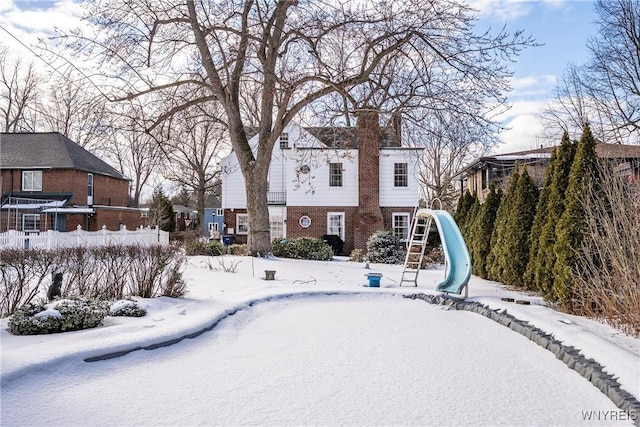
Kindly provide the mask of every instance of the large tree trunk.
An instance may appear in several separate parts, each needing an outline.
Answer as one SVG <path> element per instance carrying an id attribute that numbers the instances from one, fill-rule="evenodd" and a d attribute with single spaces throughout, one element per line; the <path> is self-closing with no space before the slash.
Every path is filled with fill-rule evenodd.
<path id="1" fill-rule="evenodd" d="M 260 161 L 267 165 L 259 165 L 257 160 L 253 166 L 249 165 L 249 170 L 245 174 L 247 205 L 249 220 L 249 226 L 248 245 L 251 252 L 254 255 L 260 254 L 265 255 L 271 250 L 270 243 L 270 224 L 267 200 L 267 175 L 270 162 Z"/>

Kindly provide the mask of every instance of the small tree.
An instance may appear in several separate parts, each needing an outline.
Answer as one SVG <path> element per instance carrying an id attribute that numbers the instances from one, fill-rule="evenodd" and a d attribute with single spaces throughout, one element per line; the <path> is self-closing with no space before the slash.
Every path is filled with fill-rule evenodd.
<path id="1" fill-rule="evenodd" d="M 530 244 L 530 234 L 536 211 L 538 196 L 538 190 L 536 185 L 525 168 L 520 174 L 515 184 L 512 202 L 508 215 L 501 259 L 503 264 L 502 282 L 508 285 L 522 287 L 524 274 L 528 263 Z"/>
<path id="2" fill-rule="evenodd" d="M 578 249 L 583 246 L 586 236 L 585 213 L 580 201 L 585 195 L 585 183 L 588 178 L 597 182 L 598 171 L 598 163 L 595 149 L 596 143 L 590 130 L 589 125 L 585 125 L 582 136 L 578 144 L 570 172 L 565 201 L 565 208 L 556 227 L 556 242 L 554 246 L 556 260 L 553 270 L 554 281 L 553 286 L 553 294 L 560 302 L 563 308 L 569 310 L 573 309 L 574 285 L 573 275 L 579 260 Z"/>
<path id="3" fill-rule="evenodd" d="M 176 222 L 172 204 L 169 198 L 164 193 L 161 187 L 157 187 L 154 192 L 149 211 L 149 219 L 151 224 L 158 227 L 164 231 L 171 232 L 175 231 L 176 226 Z"/>
<path id="4" fill-rule="evenodd" d="M 562 138 L 560 146 L 556 150 L 555 163 L 549 166 L 552 172 L 546 210 L 540 211 L 539 215 L 545 215 L 538 240 L 538 248 L 537 255 L 531 256 L 530 260 L 535 288 L 549 300 L 554 300 L 553 287 L 554 278 L 553 273 L 556 258 L 554 250 L 556 239 L 556 226 L 564 210 L 565 204 L 565 193 L 567 188 L 571 166 L 575 155 L 575 146 L 571 141 L 566 131 Z"/>
<path id="5" fill-rule="evenodd" d="M 506 264 L 511 261 L 511 257 L 507 251 L 506 240 L 509 232 L 508 228 L 509 222 L 509 213 L 513 204 L 515 191 L 520 174 L 519 166 L 517 164 L 510 178 L 508 187 L 506 193 L 503 197 L 500 205 L 496 214 L 495 226 L 491 237 L 490 248 L 486 267 L 489 280 L 502 281 L 503 274 Z"/>
<path id="6" fill-rule="evenodd" d="M 470 253 L 472 259 L 473 273 L 483 278 L 487 278 L 487 258 L 490 252 L 491 246 L 491 237 L 495 225 L 496 215 L 500 205 L 502 197 L 502 190 L 496 191 L 494 183 L 489 186 L 489 192 L 485 201 L 480 207 L 478 214 L 474 219 L 470 232 L 471 238 L 467 243 Z"/>

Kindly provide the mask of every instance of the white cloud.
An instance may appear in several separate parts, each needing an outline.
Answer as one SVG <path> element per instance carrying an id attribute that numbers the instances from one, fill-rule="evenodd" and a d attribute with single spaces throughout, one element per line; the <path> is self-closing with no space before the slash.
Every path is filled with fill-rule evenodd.
<path id="1" fill-rule="evenodd" d="M 539 137 L 544 129 L 540 120 L 535 114 L 520 114 L 506 124 L 507 129 L 501 134 L 501 138 L 504 144 L 499 146 L 495 151 L 497 153 L 506 153 L 539 148 L 541 144 Z"/>
<path id="2" fill-rule="evenodd" d="M 507 21 L 511 21 L 527 15 L 531 12 L 534 7 L 542 7 L 554 10 L 563 9 L 567 8 L 570 2 L 569 0 L 469 0 L 469 5 L 473 8 L 478 10 L 478 17 L 492 17 L 501 19 Z"/>

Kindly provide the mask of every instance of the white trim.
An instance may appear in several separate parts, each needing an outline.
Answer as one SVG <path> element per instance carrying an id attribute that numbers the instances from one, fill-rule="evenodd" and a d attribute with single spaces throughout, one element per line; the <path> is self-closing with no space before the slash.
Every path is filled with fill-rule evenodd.
<path id="1" fill-rule="evenodd" d="M 393 234 L 396 235 L 396 228 L 395 221 L 396 217 L 405 217 L 406 219 L 406 233 L 405 237 L 399 237 L 401 241 L 406 241 L 409 237 L 410 230 L 409 230 L 411 223 L 411 218 L 409 213 L 405 212 L 392 212 L 392 222 L 391 226 Z"/>
<path id="2" fill-rule="evenodd" d="M 249 230 L 249 222 L 248 213 L 239 213 L 237 214 L 236 215 L 236 233 L 234 234 L 243 235 L 247 235 Z M 240 224 L 240 218 L 242 217 L 246 218 L 246 223 Z M 241 231 L 241 225 L 245 227 L 246 227 L 246 231 Z"/>
<path id="3" fill-rule="evenodd" d="M 326 225 L 327 234 L 332 235 L 337 234 L 344 242 L 345 238 L 345 212 L 327 212 L 327 227 Z M 333 216 L 341 216 L 340 225 L 340 229 L 339 233 L 335 233 L 335 231 L 331 229 L 331 224 L 330 217 Z"/>

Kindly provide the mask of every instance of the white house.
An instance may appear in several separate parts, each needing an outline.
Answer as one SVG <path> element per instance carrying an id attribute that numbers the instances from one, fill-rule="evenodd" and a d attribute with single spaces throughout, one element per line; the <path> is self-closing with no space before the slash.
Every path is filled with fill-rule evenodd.
<path id="1" fill-rule="evenodd" d="M 418 159 L 422 149 L 401 146 L 399 121 L 395 121 L 395 126 L 380 127 L 378 113 L 373 110 L 360 110 L 357 115 L 359 124 L 356 128 L 336 127 L 303 128 L 296 124 L 289 125 L 282 134 L 273 152 L 269 176 L 268 198 L 272 238 L 316 237 L 321 238 L 325 235 L 337 235 L 344 243 L 344 253 L 356 248 L 364 248 L 370 235 L 381 228 L 392 229 L 401 239 L 408 236 L 411 215 L 419 202 Z M 245 183 L 234 152 L 221 161 L 222 175 L 222 206 L 224 213 L 223 234 L 234 235 L 236 243 L 245 243 L 248 232 L 248 217 L 246 207 Z M 257 135 L 250 139 L 250 144 L 255 147 L 257 143 Z"/>

